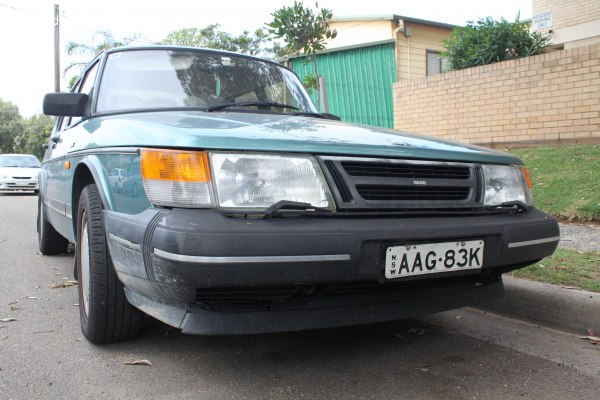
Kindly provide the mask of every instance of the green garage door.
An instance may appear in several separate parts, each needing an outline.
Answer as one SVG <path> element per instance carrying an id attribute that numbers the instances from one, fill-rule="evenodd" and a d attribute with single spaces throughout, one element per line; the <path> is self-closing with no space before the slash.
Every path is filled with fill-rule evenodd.
<path id="1" fill-rule="evenodd" d="M 396 79 L 394 42 L 328 52 L 318 54 L 318 65 L 320 76 L 325 76 L 330 113 L 340 116 L 343 121 L 393 128 L 393 107 L 392 86 Z M 314 74 L 312 62 L 305 65 L 305 57 L 292 59 L 292 67 L 302 80 L 306 74 Z M 315 93 L 312 100 L 316 100 Z"/>

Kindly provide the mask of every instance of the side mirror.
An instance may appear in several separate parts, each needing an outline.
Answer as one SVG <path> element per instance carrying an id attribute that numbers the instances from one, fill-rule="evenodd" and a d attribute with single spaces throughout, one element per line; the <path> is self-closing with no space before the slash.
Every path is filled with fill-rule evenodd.
<path id="1" fill-rule="evenodd" d="M 85 108 L 88 99 L 88 95 L 83 93 L 50 93 L 45 95 L 43 102 L 43 110 L 44 114 L 52 116 L 59 116 L 80 117 L 84 116 Z"/>

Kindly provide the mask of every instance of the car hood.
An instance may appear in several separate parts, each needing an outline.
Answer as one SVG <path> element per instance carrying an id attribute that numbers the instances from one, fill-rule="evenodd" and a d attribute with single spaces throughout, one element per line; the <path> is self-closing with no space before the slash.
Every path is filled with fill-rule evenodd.
<path id="1" fill-rule="evenodd" d="M 12 178 L 29 178 L 33 177 L 37 178 L 40 170 L 40 168 L 16 167 L 0 167 L 0 176 L 6 175 Z"/>
<path id="2" fill-rule="evenodd" d="M 102 130 L 101 142 L 95 141 L 89 146 L 114 146 L 120 144 L 138 146 L 198 148 L 216 150 L 264 151 L 376 157 L 385 157 L 513 164 L 521 164 L 519 159 L 506 153 L 471 145 L 436 139 L 416 134 L 403 133 L 395 130 L 363 125 L 356 125 L 319 118 L 273 114 L 230 112 L 203 112 L 163 111 L 95 117 L 83 123 L 83 127 L 91 133 Z"/>

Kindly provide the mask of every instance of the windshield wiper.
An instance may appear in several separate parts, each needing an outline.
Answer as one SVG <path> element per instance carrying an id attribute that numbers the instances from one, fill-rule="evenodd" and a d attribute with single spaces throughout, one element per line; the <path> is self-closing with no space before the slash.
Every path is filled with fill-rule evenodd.
<path id="1" fill-rule="evenodd" d="M 264 218 L 274 217 L 280 211 L 284 210 L 297 211 L 322 212 L 331 212 L 328 210 L 320 207 L 316 207 L 309 203 L 298 202 L 294 201 L 282 200 L 267 208 L 264 213 Z"/>
<path id="2" fill-rule="evenodd" d="M 300 108 L 288 104 L 275 102 L 237 102 L 235 103 L 231 103 L 216 105 L 207 108 L 207 112 L 211 112 L 233 107 L 253 106 L 262 107 L 268 107 L 287 108 L 296 110 L 300 110 Z"/>

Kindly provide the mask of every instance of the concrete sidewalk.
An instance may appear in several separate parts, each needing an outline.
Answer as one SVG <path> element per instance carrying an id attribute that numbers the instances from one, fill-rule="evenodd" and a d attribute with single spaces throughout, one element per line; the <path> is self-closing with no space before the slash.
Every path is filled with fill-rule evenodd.
<path id="1" fill-rule="evenodd" d="M 546 326 L 586 336 L 588 329 L 592 329 L 597 337 L 600 333 L 600 293 L 586 291 L 575 289 L 570 289 L 559 286 L 525 280 L 504 275 L 505 294 L 503 298 L 483 304 L 479 308 L 501 314 L 537 323 Z"/>

